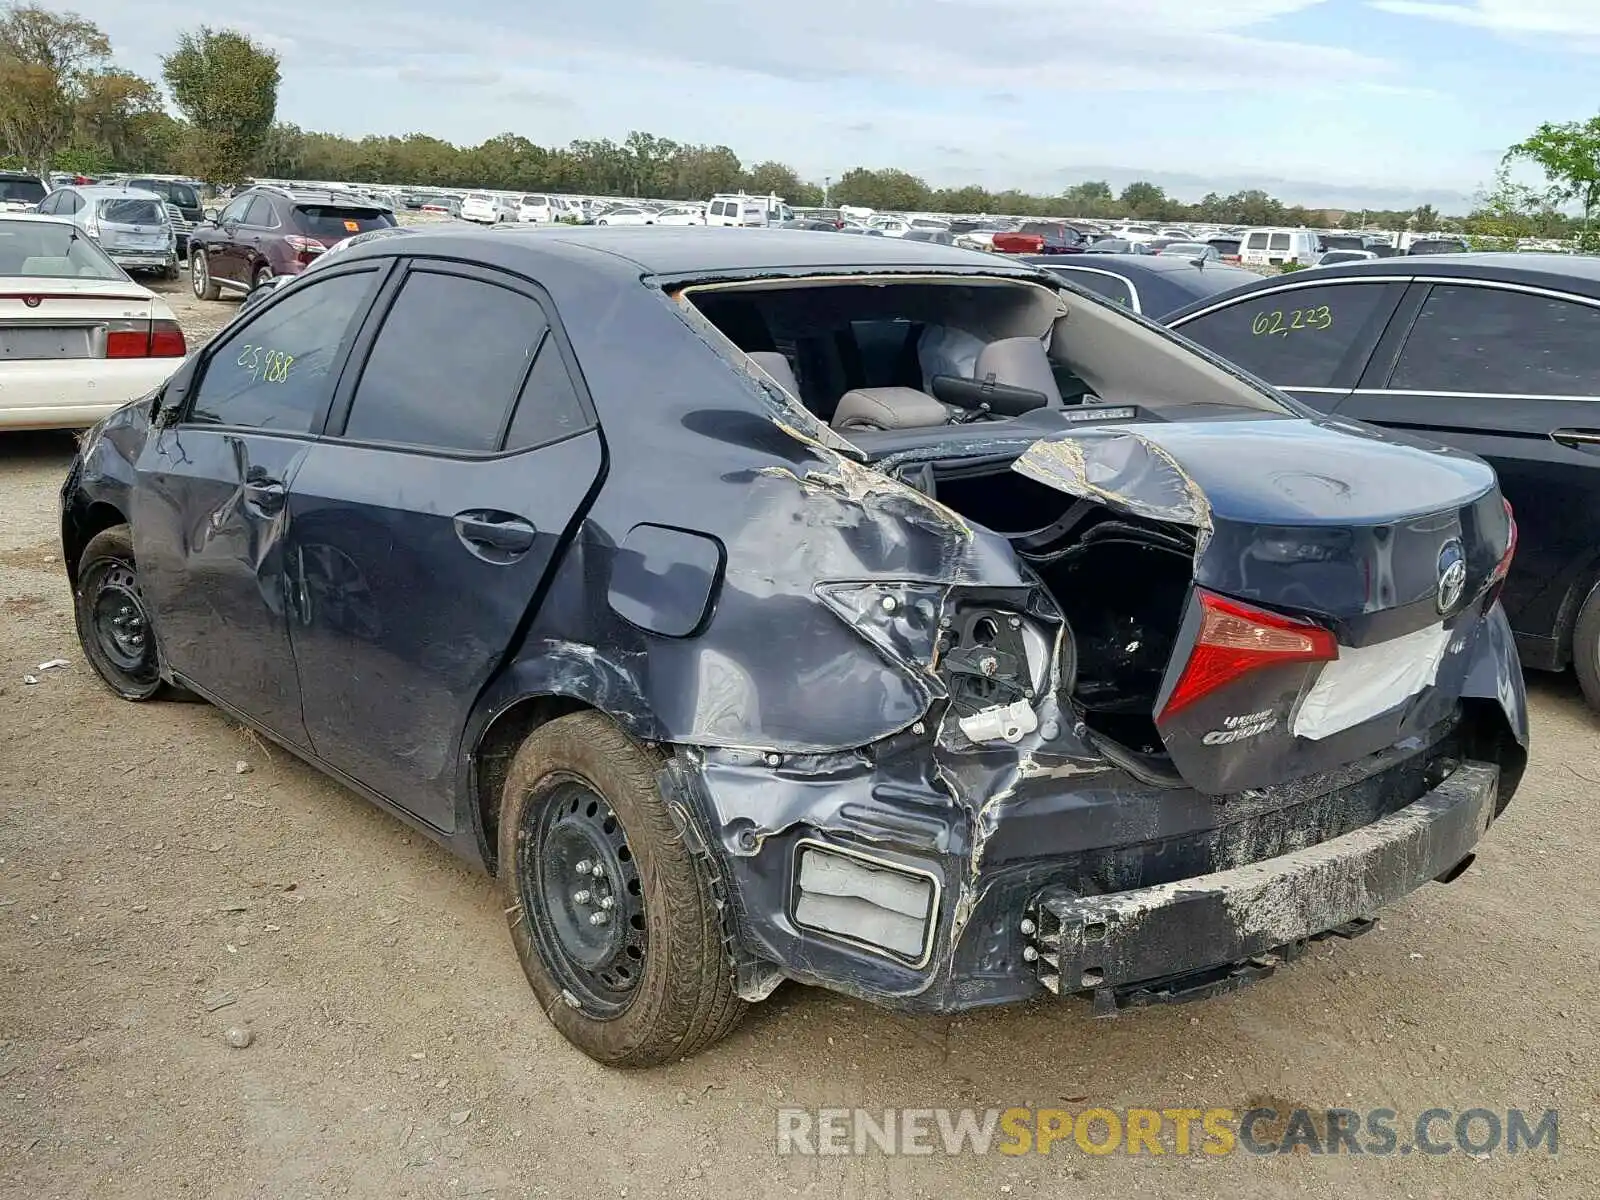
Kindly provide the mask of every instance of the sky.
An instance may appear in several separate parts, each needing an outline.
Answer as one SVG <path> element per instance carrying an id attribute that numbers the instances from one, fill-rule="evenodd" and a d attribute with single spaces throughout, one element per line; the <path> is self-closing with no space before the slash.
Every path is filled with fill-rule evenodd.
<path id="1" fill-rule="evenodd" d="M 202 6 L 159 0 L 67 0 L 110 35 L 119 65 L 159 79 L 159 56 L 200 22 L 243 30 L 281 54 L 278 118 L 308 129 L 352 135 L 422 132 L 467 145 L 508 130 L 546 146 L 643 130 L 682 142 L 730 145 L 747 164 L 776 157 L 818 182 L 856 166 L 906 168 L 937 186 L 972 183 L 1052 194 L 1084 179 L 1151 180 L 1190 202 L 1207 191 L 1262 187 L 1289 203 L 1394 209 L 1424 203 L 1461 213 L 1492 176 L 1504 149 L 1546 120 L 1586 119 L 1600 109 L 1600 0 L 799 0 L 617 0 L 457 7 L 439 0 L 211 1 Z"/>

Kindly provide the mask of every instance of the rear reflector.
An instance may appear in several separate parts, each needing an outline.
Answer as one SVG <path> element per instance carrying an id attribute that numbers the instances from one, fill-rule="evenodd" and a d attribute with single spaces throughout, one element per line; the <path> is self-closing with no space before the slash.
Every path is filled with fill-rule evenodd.
<path id="1" fill-rule="evenodd" d="M 794 917 L 795 925 L 828 933 L 918 965 L 927 959 L 935 885 L 932 877 L 900 868 L 896 865 L 807 841 L 800 844 Z"/>
<path id="2" fill-rule="evenodd" d="M 1335 634 L 1308 621 L 1279 615 L 1197 589 L 1202 615 L 1200 628 L 1191 656 L 1157 720 L 1166 719 L 1219 688 L 1258 669 L 1289 664 L 1332 661 L 1340 657 Z"/>

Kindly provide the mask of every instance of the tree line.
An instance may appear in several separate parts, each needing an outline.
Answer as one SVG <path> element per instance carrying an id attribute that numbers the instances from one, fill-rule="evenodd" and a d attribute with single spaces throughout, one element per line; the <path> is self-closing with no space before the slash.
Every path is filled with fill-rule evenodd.
<path id="1" fill-rule="evenodd" d="M 1150 181 L 1136 181 L 1116 192 L 1107 181 L 1083 181 L 1054 196 L 966 187 L 936 187 L 903 169 L 855 167 L 834 180 L 805 180 L 789 165 L 771 159 L 747 164 L 728 146 L 683 143 L 642 131 L 630 132 L 623 141 L 577 139 L 562 147 L 545 147 L 510 131 L 473 146 L 459 146 L 424 133 L 354 138 L 275 121 L 281 65 L 275 53 L 239 31 L 206 27 L 182 33 L 162 62 L 162 85 L 115 67 L 105 32 L 79 15 L 16 3 L 0 12 L 0 165 L 95 174 L 136 171 L 184 174 L 221 186 L 255 177 L 380 182 L 387 184 L 700 200 L 719 192 L 776 193 L 798 206 L 851 204 L 876 209 L 1259 225 L 1440 230 L 1502 240 L 1533 236 L 1590 240 L 1589 219 L 1600 203 L 1600 116 L 1583 123 L 1547 124 L 1509 150 L 1500 173 L 1465 217 L 1443 217 L 1430 206 L 1401 210 L 1334 211 L 1286 204 L 1256 188 L 1185 203 Z M 1522 160 L 1545 171 L 1545 188 L 1514 183 L 1509 167 Z M 1562 205 L 1581 205 L 1583 218 L 1568 217 Z"/>

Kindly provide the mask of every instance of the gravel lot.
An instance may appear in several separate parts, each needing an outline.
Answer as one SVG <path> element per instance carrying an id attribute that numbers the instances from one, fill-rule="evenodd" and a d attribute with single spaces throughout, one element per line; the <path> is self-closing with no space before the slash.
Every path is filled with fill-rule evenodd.
<path id="1" fill-rule="evenodd" d="M 1533 679 L 1534 761 L 1520 795 L 1461 881 L 1414 895 L 1363 940 L 1326 946 L 1279 976 L 1223 1000 L 1096 1022 L 1079 1002 L 1039 1004 L 951 1019 L 905 1019 L 821 991 L 784 987 L 727 1040 L 696 1060 L 642 1075 L 606 1071 L 568 1047 L 544 1020 L 520 974 L 491 882 L 280 750 L 266 748 L 205 705 L 124 705 L 96 684 L 77 647 L 57 547 L 55 495 L 72 449 L 69 435 L 0 436 L 0 884 L 0 1195 L 22 1197 L 846 1196 L 1305 1197 L 1594 1197 L 1600 1172 L 1600 1018 L 1593 1000 L 1600 966 L 1596 725 L 1569 679 Z M 1067 1143 L 1049 1157 L 777 1157 L 774 1109 L 781 1106 L 1290 1107 L 1560 1109 L 1560 1155 L 1407 1157 L 1087 1157 Z M 193 302 L 183 281 L 169 288 L 193 346 L 225 320 L 233 304 Z M 21 677 L 56 656 L 71 662 L 28 687 Z M 230 1048 L 228 1030 L 248 1030 L 254 1044 Z"/>

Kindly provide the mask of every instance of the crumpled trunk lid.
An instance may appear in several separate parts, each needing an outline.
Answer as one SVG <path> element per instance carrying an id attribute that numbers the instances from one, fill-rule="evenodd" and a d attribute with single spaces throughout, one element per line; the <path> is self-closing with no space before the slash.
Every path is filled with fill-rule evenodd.
<path id="1" fill-rule="evenodd" d="M 1510 518 L 1487 465 L 1465 455 L 1408 444 L 1366 427 L 1328 420 L 1270 419 L 1097 427 L 1071 431 L 1032 444 L 1012 469 L 1068 494 L 1097 501 L 1114 512 L 1195 530 L 1194 576 L 1152 717 L 1172 765 L 1190 786 L 1213 795 L 1270 786 L 1337 767 L 1449 719 L 1461 695 L 1472 643 L 1491 604 L 1513 534 Z M 1247 614 L 1253 611 L 1315 634 L 1324 657 L 1254 666 L 1189 700 L 1194 683 L 1183 678 L 1199 643 L 1212 637 L 1207 607 Z M 1107 601 L 1115 605 L 1117 580 L 1106 579 Z"/>

